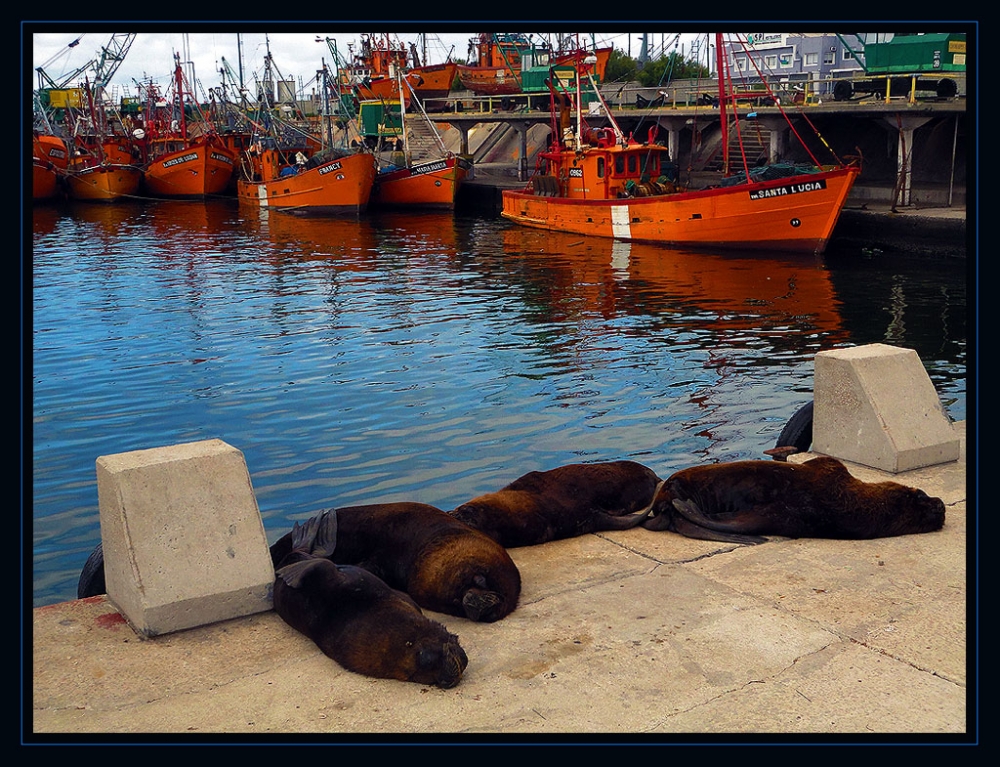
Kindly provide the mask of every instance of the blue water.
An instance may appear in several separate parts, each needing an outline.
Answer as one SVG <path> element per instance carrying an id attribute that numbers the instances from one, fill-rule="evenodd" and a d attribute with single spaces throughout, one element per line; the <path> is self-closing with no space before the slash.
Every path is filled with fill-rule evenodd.
<path id="1" fill-rule="evenodd" d="M 241 209 L 233 201 L 40 206 L 33 213 L 31 409 L 24 426 L 32 441 L 33 558 L 33 603 L 40 606 L 75 598 L 80 568 L 100 539 L 95 460 L 103 455 L 218 437 L 243 452 L 270 541 L 325 506 L 408 500 L 449 508 L 525 473 L 573 462 L 632 458 L 666 474 L 693 463 L 762 457 L 792 414 L 811 397 L 814 354 L 837 346 L 881 342 L 917 349 L 952 419 L 966 418 L 966 262 L 830 249 L 825 257 L 687 252 L 516 228 L 498 219 L 436 213 L 374 215 L 362 221 L 314 220 Z"/>

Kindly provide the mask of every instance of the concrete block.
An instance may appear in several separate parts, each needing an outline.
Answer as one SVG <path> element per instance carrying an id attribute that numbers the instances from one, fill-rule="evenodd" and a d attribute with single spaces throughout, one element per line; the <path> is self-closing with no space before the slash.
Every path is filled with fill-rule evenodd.
<path id="1" fill-rule="evenodd" d="M 209 440 L 103 456 L 96 461 L 100 516 L 107 596 L 137 632 L 150 637 L 271 609 L 274 574 L 263 525 L 242 452 L 220 440 Z"/>
<path id="2" fill-rule="evenodd" d="M 956 434 L 928 375 L 915 351 L 879 343 L 821 352 L 815 356 L 814 386 L 813 451 L 893 473 L 959 460 L 960 440 Z"/>

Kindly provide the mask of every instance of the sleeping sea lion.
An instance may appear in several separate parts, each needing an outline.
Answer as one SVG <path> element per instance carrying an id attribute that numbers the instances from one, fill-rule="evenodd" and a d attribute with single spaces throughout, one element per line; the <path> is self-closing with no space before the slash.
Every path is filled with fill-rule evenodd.
<path id="1" fill-rule="evenodd" d="M 751 460 L 692 467 L 677 472 L 666 479 L 653 504 L 651 515 L 642 525 L 649 530 L 670 530 L 692 538 L 739 543 L 762 543 L 766 536 L 866 539 L 937 531 L 945 522 L 944 502 L 917 489 L 892 481 L 868 483 L 855 478 L 839 460 L 824 455 L 800 464 L 762 460 Z"/>
<path id="2" fill-rule="evenodd" d="M 457 685 L 469 661 L 457 638 L 441 624 L 426 617 L 409 596 L 391 588 L 375 575 L 359 567 L 335 564 L 327 559 L 330 529 L 327 515 L 318 515 L 302 526 L 296 523 L 291 534 L 291 552 L 285 556 L 276 571 L 273 596 L 275 610 L 285 622 L 314 641 L 323 652 L 347 670 L 373 677 L 395 679 L 450 688 Z"/>
<path id="3" fill-rule="evenodd" d="M 639 525 L 648 514 L 660 480 L 652 470 L 634 461 L 623 460 L 588 464 L 571 464 L 546 471 L 533 471 L 515 480 L 498 491 L 476 497 L 450 512 L 453 517 L 484 533 L 507 548 L 537 544 L 599 531 L 628 529 Z"/>
<path id="4" fill-rule="evenodd" d="M 505 549 L 493 540 L 435 507 L 420 503 L 401 502 L 339 508 L 324 513 L 334 518 L 326 523 L 335 526 L 335 543 L 328 558 L 338 564 L 357 565 L 373 573 L 392 587 L 405 592 L 423 608 L 483 622 L 497 621 L 515 609 L 521 590 L 520 573 Z M 276 565 L 292 549 L 290 532 L 271 546 L 271 556 Z"/>

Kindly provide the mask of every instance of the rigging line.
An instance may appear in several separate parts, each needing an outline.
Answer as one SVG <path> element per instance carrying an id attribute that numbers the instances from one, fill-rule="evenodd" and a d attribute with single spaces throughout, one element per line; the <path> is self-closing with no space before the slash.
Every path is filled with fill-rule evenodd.
<path id="1" fill-rule="evenodd" d="M 773 100 L 779 111 L 800 144 L 809 156 L 815 166 L 822 167 L 820 163 L 797 130 L 781 105 L 779 100 L 774 94 L 753 58 L 746 49 L 746 45 L 741 41 L 748 58 L 760 77 L 763 84 L 768 94 Z M 844 164 L 833 149 L 827 142 L 818 129 L 809 118 L 802 105 L 795 105 L 798 113 L 803 117 L 818 139 L 827 149 L 838 165 Z"/>

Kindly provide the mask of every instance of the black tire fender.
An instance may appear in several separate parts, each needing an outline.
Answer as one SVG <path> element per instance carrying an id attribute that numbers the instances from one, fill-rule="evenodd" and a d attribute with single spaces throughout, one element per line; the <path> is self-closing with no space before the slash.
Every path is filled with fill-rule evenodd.
<path id="1" fill-rule="evenodd" d="M 79 599 L 100 595 L 106 593 L 106 586 L 104 566 L 103 548 L 100 542 L 89 556 L 83 567 L 78 584 L 77 595 Z"/>
<path id="2" fill-rule="evenodd" d="M 787 447 L 794 447 L 800 452 L 808 452 L 812 443 L 813 431 L 813 401 L 811 400 L 796 411 L 786 424 L 780 433 L 775 446 L 776 448 Z"/>

